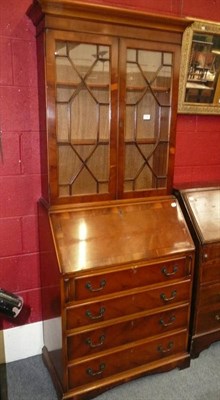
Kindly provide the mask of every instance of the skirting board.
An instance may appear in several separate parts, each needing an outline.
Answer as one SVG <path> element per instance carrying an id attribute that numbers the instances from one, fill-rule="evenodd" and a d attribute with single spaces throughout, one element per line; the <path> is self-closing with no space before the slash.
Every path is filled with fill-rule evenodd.
<path id="1" fill-rule="evenodd" d="M 34 323 L 12 328 L 1 331 L 1 337 L 0 341 L 1 345 L 0 350 L 0 363 L 7 363 L 15 361 L 37 355 L 42 353 L 43 341 L 43 337 L 42 322 Z"/>
<path id="2" fill-rule="evenodd" d="M 4 330 L 0 331 L 0 364 L 7 363 L 15 361 L 37 355 L 42 353 L 42 349 L 44 345 L 43 334 L 43 321 L 25 325 Z M 54 339 L 54 343 L 51 342 L 51 349 L 60 348 L 61 344 L 61 323 L 60 318 L 55 318 L 45 321 L 44 323 L 47 329 L 44 331 L 55 332 Z"/>

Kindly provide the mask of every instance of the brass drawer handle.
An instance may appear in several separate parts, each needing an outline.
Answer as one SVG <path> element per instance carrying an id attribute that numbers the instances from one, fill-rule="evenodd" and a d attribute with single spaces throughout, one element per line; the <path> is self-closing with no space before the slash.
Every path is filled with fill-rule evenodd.
<path id="1" fill-rule="evenodd" d="M 168 277 L 172 276 L 176 274 L 178 270 L 178 266 L 176 265 L 174 265 L 173 270 L 172 272 L 168 272 L 166 267 L 163 267 L 161 271 L 166 277 Z"/>
<path id="2" fill-rule="evenodd" d="M 174 300 L 177 294 L 177 291 L 175 290 L 171 292 L 171 297 L 169 298 L 166 297 L 165 293 L 161 293 L 160 298 L 161 296 L 161 298 L 164 302 L 168 302 Z"/>
<path id="3" fill-rule="evenodd" d="M 105 340 L 105 336 L 103 334 L 101 337 L 100 335 L 99 341 L 98 343 L 94 343 L 93 344 L 92 339 L 88 338 L 86 340 L 86 345 L 87 343 L 90 348 L 95 348 L 99 347 L 103 345 Z"/>
<path id="4" fill-rule="evenodd" d="M 100 363 L 99 370 L 97 371 L 93 371 L 93 369 L 92 368 L 88 368 L 87 370 L 87 374 L 93 377 L 97 376 L 102 374 L 105 368 L 105 364 L 103 362 L 101 365 Z"/>
<path id="5" fill-rule="evenodd" d="M 91 282 L 87 282 L 85 286 L 90 292 L 98 292 L 104 289 L 104 288 L 106 284 L 106 280 L 104 279 L 103 278 L 100 282 L 100 286 L 97 288 L 93 288 Z"/>
<path id="6" fill-rule="evenodd" d="M 105 308 L 103 307 L 101 307 L 99 311 L 99 314 L 97 315 L 92 315 L 92 312 L 89 310 L 86 311 L 86 316 L 91 319 L 94 320 L 102 318 L 105 312 Z"/>
<path id="7" fill-rule="evenodd" d="M 215 317 L 216 320 L 219 321 L 220 321 L 220 315 L 218 314 L 216 314 Z"/>
<path id="8" fill-rule="evenodd" d="M 169 319 L 170 322 L 165 323 L 163 319 L 161 319 L 160 318 L 159 323 L 165 327 L 167 327 L 174 324 L 174 323 L 176 319 L 175 315 L 172 315 Z"/>
<path id="9" fill-rule="evenodd" d="M 165 354 L 171 351 L 173 347 L 174 344 L 171 340 L 168 344 L 166 349 L 164 349 L 162 345 L 158 346 L 157 350 L 161 353 L 164 354 Z"/>

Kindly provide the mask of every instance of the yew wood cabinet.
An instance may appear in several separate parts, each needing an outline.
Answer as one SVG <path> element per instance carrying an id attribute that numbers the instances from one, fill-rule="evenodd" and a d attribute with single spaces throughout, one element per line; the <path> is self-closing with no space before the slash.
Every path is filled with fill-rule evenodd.
<path id="1" fill-rule="evenodd" d="M 190 22 L 184 19 L 150 14 L 134 10 L 103 6 L 75 0 L 34 0 L 27 13 L 36 26 L 38 65 L 42 195 L 39 205 L 39 227 L 44 340 L 43 358 L 50 371 L 61 399 L 84 400 L 89 399 L 114 386 L 148 373 L 166 371 L 176 367 L 182 368 L 189 365 L 189 323 L 194 261 L 194 245 L 177 200 L 172 195 L 180 54 L 183 31 Z"/>
<path id="2" fill-rule="evenodd" d="M 210 346 L 210 344 L 220 339 L 220 187 L 208 187 L 204 188 L 195 188 L 180 190 L 177 194 L 190 229 L 196 248 L 195 274 L 193 296 L 192 311 L 192 334 L 191 353 L 192 357 L 197 357 L 201 351 Z"/>
<path id="3" fill-rule="evenodd" d="M 131 202 L 124 201 L 105 204 L 87 205 L 78 208 L 62 207 L 50 209 L 48 222 L 48 212 L 43 205 L 39 205 L 40 236 L 42 243 L 41 263 L 44 286 L 42 299 L 45 313 L 50 309 L 57 309 L 57 318 L 53 329 L 48 321 L 44 320 L 44 358 L 51 372 L 60 397 L 64 399 L 90 399 L 113 386 L 148 373 L 167 371 L 176 367 L 182 368 L 188 366 L 190 361 L 189 348 L 189 326 L 194 256 L 194 246 L 177 200 L 171 196 L 153 198 Z M 61 332 L 61 340 L 59 345 L 54 345 L 57 332 Z M 54 249 L 48 246 L 54 239 Z M 51 263 L 48 271 L 49 259 Z"/>
<path id="4" fill-rule="evenodd" d="M 182 34 L 189 21 L 170 17 L 151 15 L 133 10 L 101 6 L 73 0 L 35 0 L 27 12 L 37 27 L 37 43 L 41 142 L 42 184 L 42 194 L 49 204 L 62 204 L 101 201 L 170 194 L 172 189 L 175 147 L 175 135 L 180 57 Z"/>

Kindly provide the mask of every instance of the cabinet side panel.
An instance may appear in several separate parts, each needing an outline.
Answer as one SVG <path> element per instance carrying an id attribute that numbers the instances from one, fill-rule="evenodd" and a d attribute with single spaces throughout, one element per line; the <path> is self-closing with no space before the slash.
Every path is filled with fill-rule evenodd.
<path id="1" fill-rule="evenodd" d="M 38 206 L 39 228 L 40 254 L 41 283 L 42 303 L 42 310 L 44 334 L 44 343 L 47 348 L 53 350 L 57 349 L 61 347 L 61 320 L 60 315 L 61 311 L 60 298 L 60 275 L 55 251 L 53 241 L 49 220 L 48 211 L 39 203 Z M 51 326 L 55 328 L 51 330 Z"/>
<path id="2" fill-rule="evenodd" d="M 39 116 L 40 138 L 40 142 L 41 164 L 41 184 L 42 196 L 49 202 L 48 178 L 48 163 L 47 142 L 47 135 L 46 102 L 46 94 L 45 90 L 46 86 L 45 79 L 45 61 L 44 63 L 45 55 L 44 57 L 45 51 L 45 37 L 43 29 L 37 37 L 37 49 L 38 71 L 38 86 L 39 108 Z"/>

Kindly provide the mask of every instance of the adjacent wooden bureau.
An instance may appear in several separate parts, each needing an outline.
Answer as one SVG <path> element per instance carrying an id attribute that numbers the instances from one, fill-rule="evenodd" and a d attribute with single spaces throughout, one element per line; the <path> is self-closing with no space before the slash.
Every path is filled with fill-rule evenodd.
<path id="1" fill-rule="evenodd" d="M 89 399 L 118 384 L 148 373 L 166 371 L 175 367 L 183 368 L 189 365 L 189 326 L 194 254 L 194 246 L 182 213 L 177 201 L 173 196 L 162 198 L 141 200 L 133 202 L 114 202 L 105 204 L 85 205 L 77 209 L 67 207 L 50 209 L 49 214 L 50 227 L 47 218 L 48 212 L 43 205 L 39 205 L 39 220 L 43 251 L 41 263 L 42 271 L 44 311 L 56 307 L 61 311 L 60 329 L 62 337 L 60 348 L 50 350 L 53 337 L 58 332 L 48 328 L 48 321 L 44 321 L 45 339 L 44 358 L 51 372 L 61 399 Z M 47 243 L 51 243 L 50 234 L 54 241 L 54 252 L 51 246 L 46 251 Z"/>
<path id="2" fill-rule="evenodd" d="M 180 201 L 193 238 L 196 245 L 196 253 L 195 274 L 193 295 L 192 314 L 192 336 L 191 353 L 192 357 L 198 356 L 201 351 L 206 348 L 215 341 L 220 340 L 220 187 L 211 187 L 207 188 L 187 189 L 179 191 L 178 196 Z"/>

